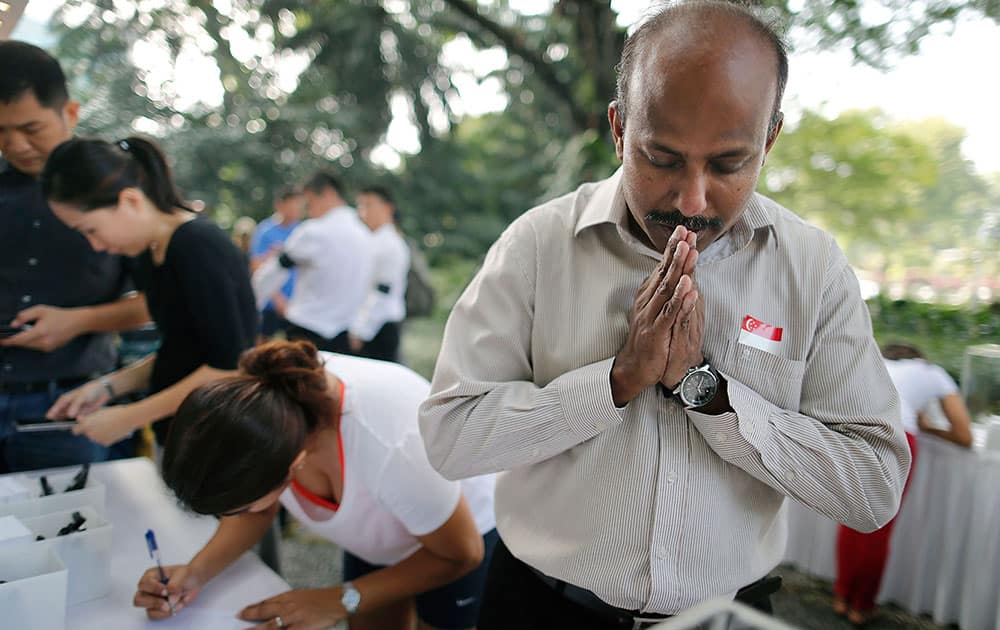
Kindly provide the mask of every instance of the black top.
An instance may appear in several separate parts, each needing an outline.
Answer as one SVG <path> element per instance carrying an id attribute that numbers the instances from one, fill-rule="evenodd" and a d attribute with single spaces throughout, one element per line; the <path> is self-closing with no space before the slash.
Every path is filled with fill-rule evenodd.
<path id="1" fill-rule="evenodd" d="M 0 159 L 0 323 L 7 324 L 22 310 L 33 305 L 49 305 L 61 307 L 91 306 L 115 301 L 130 289 L 127 259 L 94 252 L 84 236 L 64 225 L 48 208 L 36 179 L 20 172 Z M 91 334 L 78 337 L 63 347 L 49 353 L 12 347 L 0 348 L 0 381 L 23 383 L 59 379 L 84 378 L 114 370 L 116 358 L 110 334 Z"/>
<path id="2" fill-rule="evenodd" d="M 235 369 L 242 352 L 253 345 L 257 328 L 257 315 L 246 258 L 219 227 L 207 219 L 199 218 L 180 225 L 170 239 L 162 265 L 155 266 L 149 250 L 135 259 L 134 281 L 137 287 L 146 293 L 150 313 L 160 332 L 162 341 L 152 372 L 150 393 L 156 393 L 178 382 L 204 364 L 220 369 Z M 153 424 L 158 441 L 163 444 L 169 427 L 169 419 Z"/>

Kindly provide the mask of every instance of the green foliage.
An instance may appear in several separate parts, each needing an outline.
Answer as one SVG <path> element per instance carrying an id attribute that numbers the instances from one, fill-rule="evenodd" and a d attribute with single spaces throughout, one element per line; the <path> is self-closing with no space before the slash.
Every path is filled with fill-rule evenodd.
<path id="1" fill-rule="evenodd" d="M 978 272 L 984 279 L 1000 272 L 1000 260 L 995 255 L 995 237 L 987 233 L 989 225 L 1000 223 L 1000 199 L 995 188 L 962 157 L 960 149 L 965 131 L 937 118 L 900 124 L 875 111 L 849 111 L 831 120 L 816 112 L 805 111 L 797 125 L 782 132 L 769 156 L 759 186 L 761 191 L 807 219 L 833 232 L 853 263 L 877 274 L 879 282 L 973 276 Z"/>
<path id="2" fill-rule="evenodd" d="M 904 225 L 922 219 L 921 194 L 936 182 L 938 177 L 936 162 L 929 147 L 911 135 L 888 128 L 886 118 L 878 112 L 847 112 L 830 121 L 817 113 L 806 111 L 795 129 L 782 133 L 770 154 L 761 179 L 762 191 L 807 219 L 818 223 L 849 241 L 885 242 Z"/>
<path id="3" fill-rule="evenodd" d="M 948 32 L 961 17 L 983 17 L 1000 21 L 1000 3 L 995 0 L 936 0 L 932 2 L 913 2 L 908 0 L 762 0 L 755 3 L 770 9 L 776 19 L 806 45 L 824 49 L 842 47 L 849 49 L 857 62 L 887 70 L 897 57 L 917 52 L 924 37 L 933 32 Z"/>
<path id="4" fill-rule="evenodd" d="M 960 379 L 965 349 L 969 346 L 1000 343 L 1000 302 L 981 306 L 974 309 L 901 300 L 894 301 L 884 297 L 876 297 L 868 302 L 873 324 L 874 334 L 879 343 L 904 342 L 918 347 L 930 361 L 944 367 L 956 380 Z"/>
<path id="5" fill-rule="evenodd" d="M 944 120 L 935 118 L 916 122 L 910 122 L 898 125 L 898 130 L 920 140 L 932 151 L 939 175 L 935 182 L 921 191 L 921 204 L 924 208 L 927 220 L 914 223 L 907 227 L 914 240 L 925 242 L 934 249 L 950 248 L 975 239 L 986 218 L 986 211 L 992 209 L 1000 211 L 1000 189 L 991 186 L 988 179 L 976 173 L 971 164 L 961 155 L 961 145 L 965 138 L 965 131 Z"/>
<path id="6" fill-rule="evenodd" d="M 557 0 L 548 12 L 528 16 L 512 9 L 508 0 L 485 3 L 461 0 L 186 0 L 135 4 L 111 0 L 68 0 L 57 14 L 58 53 L 72 76 L 74 92 L 84 104 L 81 132 L 114 138 L 138 131 L 158 138 L 172 158 L 181 188 L 225 223 L 242 214 L 261 219 L 270 212 L 271 191 L 323 167 L 340 172 L 350 187 L 376 181 L 394 188 L 401 201 L 403 229 L 426 247 L 432 265 L 459 258 L 477 259 L 512 219 L 539 202 L 611 173 L 617 165 L 607 129 L 606 108 L 615 91 L 614 67 L 626 36 L 609 1 Z M 770 169 L 794 176 L 777 193 L 790 207 L 842 233 L 849 246 L 863 250 L 895 236 L 903 219 L 920 220 L 929 207 L 957 207 L 961 235 L 974 228 L 980 201 L 970 192 L 977 184 L 959 158 L 954 133 L 943 132 L 941 145 L 956 159 L 944 164 L 914 135 L 880 128 L 880 117 L 856 113 L 833 124 L 808 114 L 798 129 L 778 142 Z M 911 51 L 931 27 L 951 24 L 963 11 L 998 18 L 997 2 L 987 0 L 959 3 L 948 0 L 920 6 L 896 0 L 860 3 L 846 0 L 797 2 L 761 1 L 803 47 L 849 46 L 865 62 L 881 66 L 895 54 Z M 447 44 L 464 37 L 480 48 L 499 47 L 507 60 L 486 78 L 497 82 L 510 101 L 504 111 L 479 118 L 462 115 L 459 83 L 441 58 Z M 159 73 L 143 65 L 151 50 L 171 64 L 201 54 L 225 87 L 217 104 L 209 88 L 192 103 L 177 88 L 184 71 L 181 64 Z M 395 105 L 402 103 L 415 127 L 420 150 L 389 170 L 371 157 L 376 148 L 383 148 Z M 297 58 L 305 68 L 294 82 L 285 81 L 288 66 Z M 844 168 L 850 168 L 850 186 L 844 185 Z"/>

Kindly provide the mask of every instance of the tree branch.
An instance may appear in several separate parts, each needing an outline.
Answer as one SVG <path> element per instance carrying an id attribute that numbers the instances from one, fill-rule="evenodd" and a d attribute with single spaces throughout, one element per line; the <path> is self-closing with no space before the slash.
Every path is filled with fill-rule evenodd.
<path id="1" fill-rule="evenodd" d="M 476 24 L 480 28 L 494 36 L 507 49 L 508 53 L 519 56 L 532 66 L 536 74 L 547 87 L 566 105 L 576 126 L 581 130 L 590 129 L 591 117 L 588 111 L 577 103 L 572 94 L 572 86 L 559 79 L 555 73 L 539 52 L 529 48 L 519 34 L 498 24 L 478 12 L 475 6 L 464 0 L 444 0 L 445 4 Z"/>

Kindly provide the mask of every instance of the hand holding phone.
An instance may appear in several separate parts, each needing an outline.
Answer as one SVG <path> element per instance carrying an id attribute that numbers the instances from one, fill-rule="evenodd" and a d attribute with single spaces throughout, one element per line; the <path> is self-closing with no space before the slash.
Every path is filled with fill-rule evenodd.
<path id="1" fill-rule="evenodd" d="M 0 327 L 0 338 L 11 337 L 25 331 L 29 330 L 31 327 L 30 325 L 16 326 L 11 326 L 7 324 L 2 324 Z"/>

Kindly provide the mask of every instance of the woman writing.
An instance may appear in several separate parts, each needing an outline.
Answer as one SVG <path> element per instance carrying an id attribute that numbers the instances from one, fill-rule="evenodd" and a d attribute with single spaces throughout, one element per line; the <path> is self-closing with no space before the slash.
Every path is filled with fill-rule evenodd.
<path id="1" fill-rule="evenodd" d="M 163 477 L 180 501 L 198 513 L 222 516 L 216 534 L 187 565 L 167 567 L 167 594 L 178 614 L 196 597 L 200 588 L 247 550 L 266 532 L 280 503 L 309 530 L 345 549 L 343 586 L 291 591 L 242 610 L 243 620 L 266 622 L 265 628 L 326 629 L 349 617 L 352 629 L 411 629 L 416 615 L 421 629 L 474 627 L 489 554 L 496 540 L 492 507 L 493 478 L 481 477 L 459 482 L 445 481 L 428 463 L 417 424 L 417 409 L 430 390 L 427 381 L 403 366 L 372 360 L 317 352 L 314 345 L 301 341 L 269 343 L 247 352 L 241 362 L 241 374 L 196 389 L 179 408 L 163 457 Z M 154 620 L 171 615 L 156 569 L 141 576 L 134 602 Z"/>
<path id="2" fill-rule="evenodd" d="M 70 417 L 79 420 L 74 431 L 102 444 L 111 444 L 147 423 L 169 418 L 190 390 L 234 370 L 241 352 L 252 345 L 256 328 L 256 309 L 245 260 L 226 234 L 208 219 L 200 218 L 183 202 L 175 186 L 166 159 L 155 143 L 139 138 L 129 138 L 113 144 L 95 139 L 74 139 L 60 145 L 52 152 L 40 177 L 44 193 L 56 217 L 85 236 L 95 250 L 135 257 L 133 276 L 136 287 L 146 294 L 149 310 L 162 338 L 159 351 L 128 367 L 77 388 L 59 398 L 47 414 L 51 419 Z M 149 391 L 152 395 L 136 403 L 102 408 L 111 398 L 138 391 Z M 169 421 L 160 421 L 153 426 L 160 444 L 164 443 Z"/>

